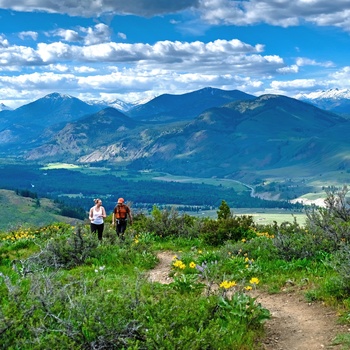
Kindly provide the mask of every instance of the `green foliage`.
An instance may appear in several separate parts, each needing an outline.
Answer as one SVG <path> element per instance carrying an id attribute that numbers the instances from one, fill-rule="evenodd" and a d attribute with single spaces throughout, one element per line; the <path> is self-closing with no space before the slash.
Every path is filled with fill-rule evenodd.
<path id="1" fill-rule="evenodd" d="M 199 280 L 198 275 L 190 274 L 181 274 L 177 276 L 174 276 L 174 281 L 172 285 L 175 291 L 179 292 L 180 294 L 193 293 L 199 293 L 203 290 L 204 286 L 204 284 L 199 282 Z"/>
<path id="2" fill-rule="evenodd" d="M 185 214 L 180 214 L 173 206 L 170 210 L 166 209 L 161 211 L 158 207 L 154 206 L 151 218 L 145 218 L 144 227 L 143 225 L 144 230 L 152 233 L 159 237 L 194 237 L 198 234 L 198 230 L 194 229 L 196 228 L 195 224 L 196 222 L 195 218 Z"/>
<path id="3" fill-rule="evenodd" d="M 62 268 L 70 268 L 84 264 L 87 259 L 96 254 L 96 249 L 98 245 L 98 241 L 88 232 L 86 227 L 78 226 L 75 232 L 71 232 L 68 237 L 64 234 L 53 237 L 47 242 L 45 247 L 37 254 L 34 255 L 27 260 L 27 266 L 21 268 L 26 271 L 30 271 L 34 268 L 51 268 L 55 269 Z"/>
<path id="4" fill-rule="evenodd" d="M 240 240 L 253 234 L 254 235 L 251 231 L 254 226 L 254 222 L 252 216 L 241 215 L 241 216 L 229 217 L 225 219 L 223 218 L 219 220 L 205 219 L 200 230 L 200 236 L 206 244 L 214 246 L 218 246 L 223 244 L 227 241 L 231 240 L 236 241 Z"/>
<path id="5" fill-rule="evenodd" d="M 344 292 L 345 291 L 350 294 L 350 245 L 348 244 L 343 244 L 338 251 L 334 254 L 333 259 L 331 264 L 332 266 L 339 275 Z"/>
<path id="6" fill-rule="evenodd" d="M 289 261 L 296 259 L 313 258 L 317 257 L 320 251 L 327 251 L 330 243 L 321 236 L 316 234 L 312 231 L 301 226 L 300 226 L 295 219 L 293 223 L 285 222 L 280 225 L 274 224 L 274 235 L 273 242 L 277 250 L 279 257 Z"/>
<path id="7" fill-rule="evenodd" d="M 331 187 L 326 190 L 325 208 L 320 208 L 312 207 L 306 211 L 307 217 L 308 219 L 306 228 L 313 232 L 325 242 L 327 242 L 327 251 L 335 251 L 345 242 L 350 242 L 350 213 L 349 206 L 350 202 L 347 197 L 349 191 L 347 186 L 345 186 L 339 190 L 335 187 Z"/>
<path id="8" fill-rule="evenodd" d="M 128 229 L 125 240 L 121 241 L 110 226 L 106 225 L 102 243 L 91 234 L 88 226 L 78 226 L 75 230 L 72 226 L 59 223 L 28 231 L 20 228 L 0 235 L 0 333 L 3 339 L 1 347 L 8 349 L 151 349 L 224 349 L 251 350 L 261 348 L 257 340 L 263 331 L 262 324 L 270 315 L 246 290 L 261 287 L 274 292 L 284 289 L 303 288 L 307 301 L 322 300 L 343 306 L 344 319 L 349 318 L 350 272 L 350 247 L 341 239 L 336 252 L 326 237 L 299 226 L 296 222 L 257 228 L 252 224 L 252 218 L 231 216 L 217 220 L 189 218 L 171 210 L 162 211 L 155 206 L 151 218 L 141 214 Z M 181 247 L 170 264 L 173 282 L 166 285 L 148 282 L 147 271 L 158 263 L 155 251 L 168 242 Z M 211 229 L 217 234 L 204 238 Z"/>
<path id="9" fill-rule="evenodd" d="M 242 323 L 248 324 L 256 327 L 261 324 L 265 321 L 270 318 L 270 312 L 262 307 L 261 304 L 256 304 L 256 299 L 244 293 L 237 292 L 233 293 L 231 298 L 221 298 L 219 304 L 219 313 L 222 312 L 221 318 L 225 326 L 233 323 L 238 325 Z"/>
<path id="10" fill-rule="evenodd" d="M 220 219 L 224 219 L 224 220 L 229 218 L 232 217 L 231 211 L 230 208 L 226 202 L 227 201 L 222 200 L 221 205 L 220 203 L 219 210 L 217 212 L 218 217 L 219 221 Z"/>

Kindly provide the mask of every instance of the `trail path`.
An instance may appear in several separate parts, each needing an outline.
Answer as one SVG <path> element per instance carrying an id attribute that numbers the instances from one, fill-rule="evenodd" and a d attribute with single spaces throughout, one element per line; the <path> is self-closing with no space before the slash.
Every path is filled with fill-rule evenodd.
<path id="1" fill-rule="evenodd" d="M 256 295 L 259 303 L 271 312 L 271 319 L 266 322 L 265 327 L 267 335 L 263 342 L 264 350 L 313 350 L 328 349 L 339 350 L 343 348 L 339 345 L 331 345 L 333 340 L 337 333 L 343 333 L 349 331 L 346 327 L 337 324 L 336 315 L 334 311 L 318 303 L 307 303 L 302 296 L 295 293 L 283 293 L 271 295 L 258 291 Z M 158 253 L 159 263 L 154 270 L 149 271 L 149 279 L 150 281 L 168 284 L 174 281 L 169 276 L 172 260 L 175 253 L 166 251 Z"/>

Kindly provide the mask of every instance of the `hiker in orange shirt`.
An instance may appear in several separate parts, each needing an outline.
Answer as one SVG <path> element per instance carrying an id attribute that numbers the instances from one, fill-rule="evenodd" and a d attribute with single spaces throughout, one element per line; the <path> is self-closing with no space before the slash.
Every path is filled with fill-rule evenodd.
<path id="1" fill-rule="evenodd" d="M 127 225 L 128 217 L 130 221 L 130 224 L 132 224 L 132 216 L 131 212 L 130 207 L 125 204 L 123 198 L 119 198 L 117 204 L 113 210 L 112 223 L 113 226 L 116 225 L 116 230 L 117 236 L 123 239 L 124 239 L 124 236 Z"/>

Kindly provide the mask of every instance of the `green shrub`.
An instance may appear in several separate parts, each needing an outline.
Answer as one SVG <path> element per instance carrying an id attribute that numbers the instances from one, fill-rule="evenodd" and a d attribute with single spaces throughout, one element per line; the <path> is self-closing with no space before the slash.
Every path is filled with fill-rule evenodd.
<path id="1" fill-rule="evenodd" d="M 76 232 L 72 233 L 67 238 L 67 235 L 57 236 L 49 240 L 40 252 L 17 264 L 18 269 L 25 275 L 39 269 L 45 269 L 50 268 L 54 269 L 65 268 L 70 268 L 81 265 L 90 257 L 96 254 L 96 249 L 98 245 L 98 241 L 87 230 L 80 226 L 76 229 Z"/>
<path id="2" fill-rule="evenodd" d="M 254 227 L 254 222 L 252 216 L 242 215 L 244 216 L 238 216 L 225 218 L 217 220 L 209 219 L 205 219 L 200 230 L 200 236 L 205 243 L 212 246 L 218 246 L 223 244 L 229 240 L 237 241 L 252 235 L 252 227 Z"/>
<path id="3" fill-rule="evenodd" d="M 273 240 L 273 243 L 277 250 L 279 257 L 289 261 L 295 259 L 314 258 L 318 255 L 320 251 L 328 251 L 328 242 L 319 235 L 317 235 L 313 232 L 300 226 L 295 219 L 293 223 L 285 222 L 279 225 L 275 224 L 275 232 Z"/>
<path id="4" fill-rule="evenodd" d="M 349 206 L 350 202 L 347 196 L 349 191 L 347 186 L 345 186 L 340 190 L 334 187 L 331 187 L 326 190 L 325 208 L 310 207 L 306 212 L 307 217 L 306 228 L 322 239 L 326 249 L 331 252 L 338 250 L 344 242 L 350 242 L 350 215 Z"/>
<path id="5" fill-rule="evenodd" d="M 142 225 L 144 231 L 151 232 L 155 234 L 156 236 L 165 238 L 168 237 L 194 237 L 198 236 L 198 231 L 195 226 L 196 220 L 195 218 L 186 214 L 180 214 L 175 208 L 167 209 L 161 211 L 155 206 L 152 212 L 152 217 L 144 219 L 145 221 Z"/>

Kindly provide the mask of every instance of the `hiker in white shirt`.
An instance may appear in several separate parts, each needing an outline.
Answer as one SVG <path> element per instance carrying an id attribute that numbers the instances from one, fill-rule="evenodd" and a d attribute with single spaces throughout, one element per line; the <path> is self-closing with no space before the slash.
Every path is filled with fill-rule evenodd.
<path id="1" fill-rule="evenodd" d="M 101 242 L 104 228 L 104 218 L 106 217 L 106 213 L 105 209 L 102 205 L 102 203 L 101 199 L 94 199 L 95 205 L 90 209 L 89 214 L 89 218 L 91 223 L 90 225 L 92 234 L 93 233 L 97 232 L 98 234 L 98 238 Z"/>

